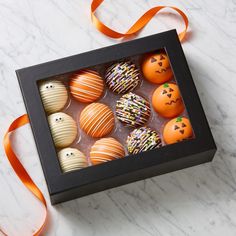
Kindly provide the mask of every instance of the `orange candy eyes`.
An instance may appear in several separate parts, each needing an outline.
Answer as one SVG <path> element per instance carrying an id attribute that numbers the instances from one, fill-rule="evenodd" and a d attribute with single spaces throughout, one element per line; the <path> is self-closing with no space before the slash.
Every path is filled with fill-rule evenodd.
<path id="1" fill-rule="evenodd" d="M 163 131 L 163 138 L 166 144 L 171 144 L 182 141 L 188 139 L 192 137 L 193 133 L 190 121 L 187 118 L 183 117 L 178 117 L 176 118 L 175 118 L 166 123 L 166 124 Z"/>
<path id="2" fill-rule="evenodd" d="M 142 65 L 142 71 L 145 78 L 149 81 L 153 83 L 159 84 L 164 83 L 170 80 L 172 77 L 173 76 L 170 64 L 168 57 L 165 53 L 161 52 L 160 53 L 156 53 L 147 55 L 144 59 Z"/>
<path id="3" fill-rule="evenodd" d="M 177 85 L 173 83 L 165 83 L 157 88 L 154 92 L 152 98 L 152 104 L 156 112 L 160 115 L 166 118 L 172 118 L 177 116 L 181 114 L 184 110 L 184 106 L 179 89 Z"/>

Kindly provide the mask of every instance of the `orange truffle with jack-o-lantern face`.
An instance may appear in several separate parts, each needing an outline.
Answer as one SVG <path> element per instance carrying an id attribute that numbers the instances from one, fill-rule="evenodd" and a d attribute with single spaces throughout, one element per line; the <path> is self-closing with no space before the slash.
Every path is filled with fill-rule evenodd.
<path id="1" fill-rule="evenodd" d="M 190 122 L 188 118 L 184 117 L 178 117 L 176 118 L 175 118 L 166 123 L 163 130 L 163 138 L 166 144 L 171 144 L 185 140 L 186 140 L 192 137 L 193 135 L 192 127 Z"/>
<path id="2" fill-rule="evenodd" d="M 164 83 L 168 81 L 172 78 L 173 74 L 172 71 L 168 57 L 165 52 L 160 52 L 156 53 L 148 54 L 144 59 L 142 63 L 142 71 L 145 78 L 150 82 L 159 84 Z"/>
<path id="3" fill-rule="evenodd" d="M 165 83 L 157 88 L 154 92 L 152 96 L 152 104 L 156 112 L 160 115 L 166 118 L 172 118 L 181 114 L 184 110 L 184 106 L 179 89 L 177 85 L 173 83 Z"/>

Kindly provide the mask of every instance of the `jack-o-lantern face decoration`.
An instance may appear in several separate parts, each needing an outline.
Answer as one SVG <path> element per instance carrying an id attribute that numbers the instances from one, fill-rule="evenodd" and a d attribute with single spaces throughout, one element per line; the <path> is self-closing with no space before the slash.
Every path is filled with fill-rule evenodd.
<path id="1" fill-rule="evenodd" d="M 172 71 L 171 69 L 169 60 L 167 55 L 163 52 L 159 52 L 159 53 L 150 54 L 145 57 L 142 64 L 142 71 L 145 78 L 150 81 L 150 82 L 159 84 L 164 83 L 168 81 L 172 78 Z"/>
<path id="2" fill-rule="evenodd" d="M 163 138 L 166 144 L 170 144 L 186 140 L 192 137 L 193 133 L 192 129 L 191 124 L 188 118 L 184 117 L 178 117 L 176 118 L 175 118 L 166 123 L 166 124 L 163 131 Z"/>
<path id="3" fill-rule="evenodd" d="M 172 118 L 177 116 L 181 114 L 184 110 L 184 106 L 179 89 L 177 85 L 173 83 L 165 83 L 157 88 L 154 92 L 152 98 L 152 104 L 156 112 L 160 115 L 166 118 Z"/>

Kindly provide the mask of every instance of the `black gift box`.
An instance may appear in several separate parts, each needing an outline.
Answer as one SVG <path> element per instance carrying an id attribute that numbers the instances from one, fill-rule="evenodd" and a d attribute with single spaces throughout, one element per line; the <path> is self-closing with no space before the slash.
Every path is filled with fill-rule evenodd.
<path id="1" fill-rule="evenodd" d="M 100 49 L 41 64 L 21 69 L 16 71 L 19 82 L 37 147 L 41 163 L 47 183 L 52 204 L 54 204 L 90 194 L 100 191 L 136 181 L 211 161 L 216 151 L 216 147 L 196 89 L 180 43 L 175 30 L 171 30 L 166 32 L 131 41 Z M 41 99 L 38 87 L 38 82 L 50 78 L 52 78 L 73 72 L 83 68 L 89 68 L 101 64 L 105 64 L 125 58 L 129 58 L 133 56 L 147 53 L 160 49 L 164 49 L 168 55 L 175 78 L 181 92 L 186 109 L 194 131 L 194 138 L 181 142 L 138 154 L 133 157 L 124 158 L 72 172 L 63 174 L 61 170 L 48 123 L 47 118 Z"/>

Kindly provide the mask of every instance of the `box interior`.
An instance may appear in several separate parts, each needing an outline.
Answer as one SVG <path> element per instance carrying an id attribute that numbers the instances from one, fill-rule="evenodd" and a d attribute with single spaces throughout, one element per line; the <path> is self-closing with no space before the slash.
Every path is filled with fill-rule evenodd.
<path id="1" fill-rule="evenodd" d="M 147 122 L 144 126 L 149 127 L 154 130 L 160 135 L 162 142 L 162 146 L 170 145 L 172 144 L 166 144 L 163 139 L 163 135 L 162 135 L 164 126 L 168 121 L 174 118 L 181 117 L 185 117 L 189 119 L 188 113 L 186 109 L 181 113 L 177 116 L 172 118 L 165 118 L 160 115 L 153 109 L 152 102 L 152 96 L 154 91 L 160 86 L 164 84 L 164 83 L 158 84 L 152 83 L 148 81 L 145 77 L 142 72 L 141 66 L 145 56 L 149 53 L 155 53 L 164 52 L 168 56 L 164 48 L 160 48 L 162 49 L 147 52 L 143 54 L 136 55 L 131 57 L 122 58 L 119 60 L 113 61 L 108 63 L 100 64 L 87 68 L 83 68 L 77 71 L 73 71 L 65 74 L 59 75 L 41 80 L 37 82 L 38 87 L 40 87 L 40 84 L 46 80 L 50 81 L 53 80 L 59 80 L 66 86 L 68 93 L 69 98 L 64 108 L 59 112 L 63 112 L 69 115 L 76 121 L 78 129 L 78 134 L 76 140 L 70 145 L 68 147 L 76 148 L 83 152 L 87 159 L 88 163 L 88 167 L 92 165 L 90 158 L 90 151 L 92 146 L 99 138 L 94 138 L 88 135 L 81 129 L 79 119 L 81 111 L 91 103 L 86 103 L 80 102 L 73 98 L 70 92 L 69 83 L 74 74 L 79 72 L 84 69 L 88 69 L 96 71 L 103 78 L 104 82 L 104 91 L 101 97 L 97 100 L 95 102 L 103 103 L 109 106 L 113 112 L 115 119 L 115 126 L 113 130 L 107 135 L 104 137 L 112 137 L 119 141 L 123 146 L 125 150 L 125 158 L 135 158 L 135 155 L 129 154 L 127 150 L 127 146 L 126 141 L 128 136 L 135 128 L 126 126 L 119 121 L 116 116 L 116 101 L 124 94 L 118 94 L 110 90 L 106 84 L 105 79 L 105 74 L 107 69 L 116 62 L 130 61 L 135 64 L 140 73 L 141 82 L 132 92 L 139 95 L 144 98 L 149 102 L 151 110 L 151 114 Z M 173 83 L 178 84 L 173 73 L 172 78 L 165 83 Z M 62 149 L 55 147 L 56 153 Z M 191 139 L 195 137 L 193 132 Z M 101 165 L 105 165 L 108 163 L 105 162 Z M 188 140 L 184 140 L 183 142 L 188 142 Z M 148 156 L 143 157 L 148 159 Z M 51 115 L 46 113 L 45 110 L 46 115 Z"/>

